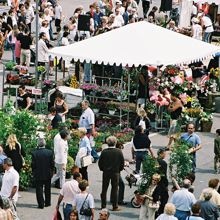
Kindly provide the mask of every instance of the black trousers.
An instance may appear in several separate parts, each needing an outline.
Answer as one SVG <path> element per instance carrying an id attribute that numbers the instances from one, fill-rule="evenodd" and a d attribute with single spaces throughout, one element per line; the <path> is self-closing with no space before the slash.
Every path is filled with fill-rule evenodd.
<path id="1" fill-rule="evenodd" d="M 150 1 L 147 1 L 143 0 L 142 2 L 143 12 L 144 18 L 147 18 L 147 14 L 149 10 L 150 6 Z"/>
<path id="2" fill-rule="evenodd" d="M 123 202 L 124 200 L 124 194 L 125 188 L 125 184 L 121 176 L 122 175 L 119 175 L 119 179 L 118 194 L 118 202 Z M 111 191 L 110 200 L 112 204 L 113 198 L 112 200 L 113 195 L 112 194 L 112 189 Z"/>
<path id="3" fill-rule="evenodd" d="M 81 167 L 83 168 L 79 168 L 79 172 L 81 173 L 82 177 L 82 179 L 84 179 L 88 181 L 88 176 L 87 167 Z"/>
<path id="4" fill-rule="evenodd" d="M 46 205 L 47 206 L 49 206 L 51 203 L 51 179 L 47 179 L 49 180 L 36 180 L 36 199 L 37 197 L 38 206 L 42 208 L 43 207 Z M 45 195 L 45 197 L 43 196 Z M 43 194 L 44 192 L 44 195 Z"/>
<path id="5" fill-rule="evenodd" d="M 111 187 L 112 185 L 111 192 L 111 196 L 113 207 L 113 208 L 117 208 L 118 206 L 118 194 L 119 176 L 120 175 L 119 173 L 103 172 L 102 183 L 101 201 L 101 206 L 102 208 L 106 208 L 106 196 L 108 188 L 111 179 Z"/>

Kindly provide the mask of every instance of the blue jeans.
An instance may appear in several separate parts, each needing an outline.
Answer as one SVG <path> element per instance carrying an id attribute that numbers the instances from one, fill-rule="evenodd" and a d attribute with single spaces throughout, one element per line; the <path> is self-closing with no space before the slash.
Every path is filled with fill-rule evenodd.
<path id="1" fill-rule="evenodd" d="M 212 33 L 210 31 L 209 33 L 205 32 L 204 35 L 203 41 L 209 43 L 210 43 L 210 38 Z"/>
<path id="2" fill-rule="evenodd" d="M 63 204 L 63 210 L 64 220 L 69 220 L 69 219 L 70 211 L 71 213 L 73 206 L 72 208 L 72 204 Z"/>
<path id="3" fill-rule="evenodd" d="M 138 174 L 140 171 L 141 164 L 145 158 L 147 154 L 147 151 L 137 151 L 135 152 L 136 160 L 136 170 L 135 170 Z"/>
<path id="4" fill-rule="evenodd" d="M 193 153 L 192 157 L 193 155 L 192 162 L 192 172 L 195 173 L 196 167 L 196 153 Z"/>
<path id="5" fill-rule="evenodd" d="M 176 210 L 175 217 L 179 219 L 177 220 L 186 220 L 187 216 L 190 216 L 190 211 L 184 211 Z"/>

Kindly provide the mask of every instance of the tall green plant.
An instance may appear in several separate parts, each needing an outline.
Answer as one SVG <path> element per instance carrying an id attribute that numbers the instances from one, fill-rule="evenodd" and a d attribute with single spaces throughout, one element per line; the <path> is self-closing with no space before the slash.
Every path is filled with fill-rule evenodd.
<path id="1" fill-rule="evenodd" d="M 148 154 L 142 164 L 142 172 L 143 174 L 140 185 L 139 186 L 138 191 L 140 194 L 144 194 L 150 185 L 153 174 L 158 173 L 158 169 L 159 167 L 158 163 L 156 159 L 149 155 Z"/>
<path id="2" fill-rule="evenodd" d="M 170 173 L 171 177 L 174 177 L 177 181 L 178 182 L 182 182 L 185 177 L 192 171 L 192 155 L 188 153 L 188 151 L 190 147 L 188 143 L 186 141 L 182 140 L 179 140 L 175 142 L 174 147 L 170 155 L 170 165 L 169 163 Z"/>

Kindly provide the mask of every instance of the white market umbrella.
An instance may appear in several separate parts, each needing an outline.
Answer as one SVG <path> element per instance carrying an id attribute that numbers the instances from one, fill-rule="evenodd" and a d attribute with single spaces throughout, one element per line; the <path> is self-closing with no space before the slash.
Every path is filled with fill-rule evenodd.
<path id="1" fill-rule="evenodd" d="M 144 21 L 133 23 L 111 31 L 67 46 L 57 47 L 50 50 L 50 54 L 54 56 L 62 57 L 65 59 L 71 59 L 83 61 L 102 64 L 101 63 L 113 65 L 113 64 L 132 67 L 131 66 L 155 65 L 153 66 L 164 65 L 179 64 L 190 63 L 208 58 L 214 56 L 216 52 L 220 52 L 220 47 L 200 41 L 184 35 L 174 32 L 153 24 Z"/>

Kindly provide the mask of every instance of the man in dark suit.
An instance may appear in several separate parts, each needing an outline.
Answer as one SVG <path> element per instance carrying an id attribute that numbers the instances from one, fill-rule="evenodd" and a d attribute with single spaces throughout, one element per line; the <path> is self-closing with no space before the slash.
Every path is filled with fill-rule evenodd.
<path id="1" fill-rule="evenodd" d="M 53 152 L 50 150 L 45 148 L 46 143 L 44 139 L 39 137 L 38 142 L 38 147 L 32 153 L 32 161 L 31 165 L 36 184 L 36 196 L 38 204 L 38 208 L 42 209 L 51 205 L 51 179 L 54 167 L 54 165 Z M 44 200 L 43 191 L 45 192 L 45 198 Z"/>
<path id="2" fill-rule="evenodd" d="M 117 141 L 116 137 L 112 136 L 109 136 L 106 141 L 108 145 L 108 148 L 102 151 L 98 164 L 101 171 L 103 171 L 102 189 L 101 196 L 101 206 L 102 208 L 106 208 L 106 195 L 110 180 L 111 180 L 111 184 L 112 188 L 111 192 L 111 196 L 113 207 L 112 211 L 120 211 L 119 207 L 118 206 L 118 191 L 119 179 L 120 171 L 122 171 L 124 167 L 124 158 L 121 150 L 117 148 L 115 148 Z"/>

